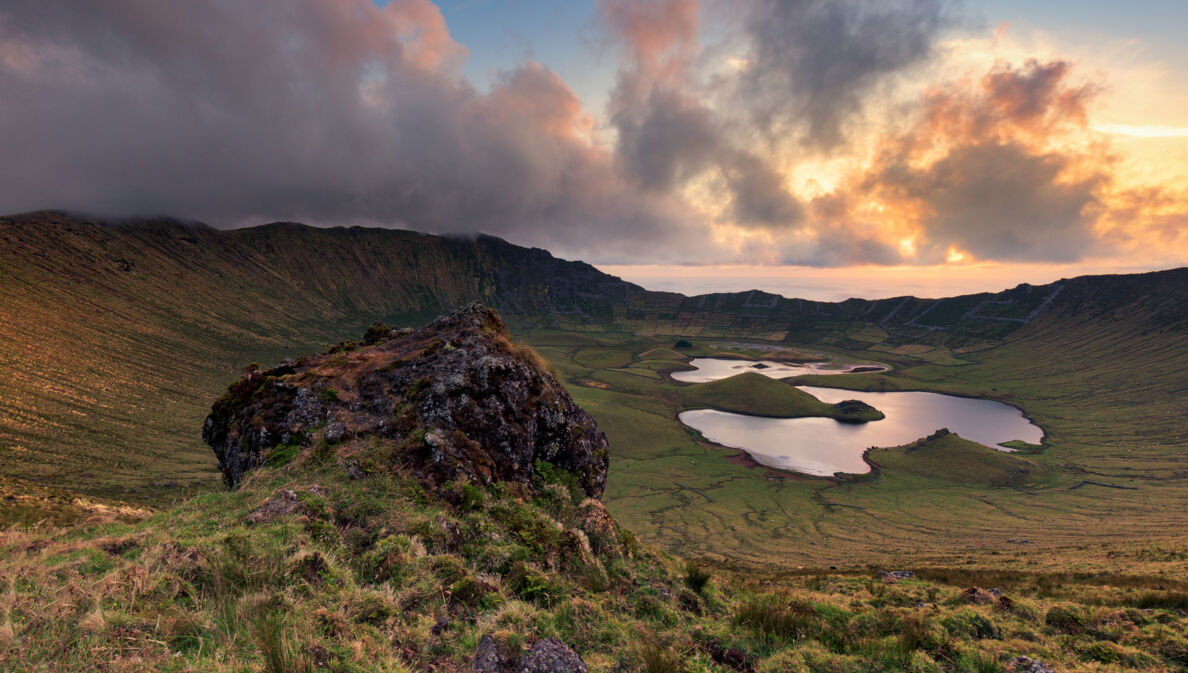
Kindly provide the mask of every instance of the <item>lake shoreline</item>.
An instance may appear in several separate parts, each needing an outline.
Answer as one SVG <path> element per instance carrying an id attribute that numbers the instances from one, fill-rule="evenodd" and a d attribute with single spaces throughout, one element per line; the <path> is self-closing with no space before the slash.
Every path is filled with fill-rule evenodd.
<path id="1" fill-rule="evenodd" d="M 734 410 L 707 408 L 688 409 L 677 414 L 677 421 L 700 433 L 707 441 L 733 450 L 746 452 L 751 460 L 768 468 L 814 477 L 830 478 L 839 473 L 859 476 L 869 474 L 875 467 L 865 454 L 872 449 L 907 445 L 946 428 L 963 438 L 991 450 L 1007 454 L 1014 452 L 1002 442 L 1018 440 L 1031 444 L 1041 444 L 1044 432 L 1015 407 L 993 400 L 957 396 L 929 391 L 901 391 L 875 392 L 808 386 L 796 386 L 826 404 L 836 404 L 845 399 L 856 399 L 884 412 L 884 421 L 849 424 L 824 416 L 779 417 Z"/>

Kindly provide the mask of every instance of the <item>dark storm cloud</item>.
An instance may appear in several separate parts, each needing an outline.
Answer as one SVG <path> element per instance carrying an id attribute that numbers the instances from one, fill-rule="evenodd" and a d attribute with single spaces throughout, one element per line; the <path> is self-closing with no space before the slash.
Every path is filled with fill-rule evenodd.
<path id="1" fill-rule="evenodd" d="M 647 191 L 674 191 L 707 175 L 718 200 L 727 205 L 732 224 L 745 228 L 786 228 L 799 222 L 803 214 L 802 206 L 788 190 L 780 173 L 770 164 L 771 157 L 761 157 L 733 139 L 727 121 L 703 101 L 706 95 L 698 81 L 697 60 L 699 46 L 697 30 L 699 3 L 695 0 L 607 0 L 601 10 L 612 39 L 623 47 L 626 58 L 609 102 L 610 121 L 617 135 L 616 160 L 624 175 Z"/>
<path id="2" fill-rule="evenodd" d="M 467 50 L 452 41 L 438 9 L 427 0 L 398 0 L 379 10 L 369 0 L 158 3 L 151 0 L 113 0 L 106 3 L 18 1 L 0 7 L 0 151 L 8 159 L 0 165 L 0 212 L 51 207 L 119 213 L 169 212 L 225 224 L 287 218 L 327 223 L 380 222 L 433 231 L 485 231 L 571 252 L 599 253 L 601 259 L 631 257 L 644 243 L 663 244 L 648 252 L 681 254 L 680 241 L 695 244 L 699 235 L 683 205 L 664 194 L 646 194 L 618 177 L 612 161 L 581 136 L 590 126 L 574 93 L 551 71 L 529 62 L 496 78 L 489 93 L 479 93 L 457 73 Z"/>
<path id="3" fill-rule="evenodd" d="M 931 54 L 935 38 L 946 23 L 943 0 L 888 0 L 880 3 L 863 0 L 754 0 L 748 7 L 746 26 L 752 41 L 748 67 L 739 82 L 739 100 L 748 107 L 756 123 L 772 133 L 798 132 L 806 145 L 825 150 L 836 148 L 845 142 L 845 124 L 861 112 L 865 95 L 882 79 L 923 61 Z"/>
<path id="4" fill-rule="evenodd" d="M 699 174 L 711 165 L 722 150 L 722 142 L 709 110 L 673 91 L 657 88 L 645 93 L 638 99 L 629 91 L 635 88 L 622 80 L 612 96 L 612 123 L 617 131 L 617 158 L 625 174 L 642 187 L 649 190 L 669 191 Z"/>
<path id="5" fill-rule="evenodd" d="M 797 232 L 799 236 L 781 246 L 779 263 L 819 267 L 843 266 L 856 263 L 873 264 L 895 264 L 904 262 L 901 253 L 888 243 L 878 223 L 865 222 L 860 214 L 856 213 L 849 193 L 832 193 L 812 199 L 807 205 L 808 212 L 804 226 Z"/>
<path id="6" fill-rule="evenodd" d="M 745 227 L 765 227 L 775 229 L 782 229 L 800 222 L 804 214 L 802 205 L 788 190 L 783 177 L 772 166 L 755 155 L 737 151 L 723 164 L 722 169 L 732 197 L 732 213 L 736 223 Z"/>

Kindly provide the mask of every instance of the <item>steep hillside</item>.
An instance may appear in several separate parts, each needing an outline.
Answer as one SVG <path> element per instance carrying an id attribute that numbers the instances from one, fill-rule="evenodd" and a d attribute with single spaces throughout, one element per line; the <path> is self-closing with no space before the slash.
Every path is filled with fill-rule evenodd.
<path id="1" fill-rule="evenodd" d="M 1011 673 L 1057 671 L 1177 673 L 1188 667 L 1186 584 L 1136 575 L 1049 575 L 1019 568 L 996 571 L 911 565 L 842 572 L 825 569 L 738 575 L 713 565 L 673 558 L 648 547 L 574 487 L 562 471 L 535 473 L 530 497 L 517 492 L 518 483 L 464 484 L 442 494 L 427 491 L 413 476 L 396 471 L 354 480 L 348 458 L 316 458 L 311 450 L 286 465 L 260 468 L 238 491 L 204 494 L 133 524 L 97 517 L 70 529 L 0 530 L 0 668 L 13 671 L 283 673 L 403 671 L 561 672 L 541 665 L 542 652 L 572 663 L 569 672 L 680 673 Z"/>
<path id="2" fill-rule="evenodd" d="M 530 350 L 512 345 L 494 313 L 474 306 L 412 332 L 369 328 L 366 338 L 264 372 L 249 366 L 214 405 L 207 435 L 237 488 L 203 494 L 134 522 L 103 511 L 68 529 L 45 526 L 0 530 L 0 669 L 27 671 L 342 673 L 469 670 L 478 673 L 900 673 L 1047 673 L 1072 670 L 1169 673 L 1188 667 L 1184 582 L 1137 574 L 1043 574 L 1028 570 L 932 566 L 739 573 L 695 559 L 681 561 L 643 544 L 596 499 L 608 469 L 603 435 Z"/>
<path id="3" fill-rule="evenodd" d="M 610 319 L 608 299 L 639 289 L 581 263 L 560 261 L 543 251 L 518 247 L 490 237 L 463 239 L 379 229 L 318 229 L 289 223 L 234 231 L 218 231 L 200 224 L 161 219 L 109 224 L 51 212 L 0 218 L 0 426 L 0 475 L 74 486 L 88 492 L 160 501 L 188 486 L 208 488 L 218 485 L 211 455 L 202 448 L 197 430 L 210 398 L 248 361 L 275 362 L 358 333 L 375 318 L 399 325 L 419 323 L 470 301 L 482 300 L 524 320 L 562 326 L 595 325 Z"/>
<path id="4" fill-rule="evenodd" d="M 570 343 L 578 330 L 595 338 L 584 346 L 549 347 L 544 353 L 558 364 L 572 356 L 565 383 L 580 387 L 605 428 L 632 440 L 631 455 L 662 453 L 689 441 L 680 429 L 657 429 L 672 420 L 669 407 L 657 407 L 660 415 L 619 423 L 618 418 L 650 409 L 664 370 L 680 366 L 669 359 L 692 351 L 657 351 L 622 372 L 634 357 L 623 340 L 651 340 L 649 349 L 672 346 L 679 334 L 707 352 L 776 340 L 894 364 L 893 374 L 823 377 L 816 385 L 928 389 L 994 397 L 1021 406 L 1049 432 L 1049 456 L 1083 481 L 1141 487 L 1141 503 L 1130 498 L 1135 519 L 1157 527 L 1175 522 L 1147 515 L 1157 503 L 1179 497 L 1188 440 L 1182 423 L 1183 371 L 1188 365 L 1188 269 L 1129 276 L 1086 277 L 998 293 L 941 299 L 851 300 L 834 304 L 783 298 L 757 292 L 690 297 L 647 291 L 586 266 L 488 237 L 462 239 L 380 229 L 322 229 L 283 223 L 227 232 L 169 218 L 113 223 L 55 213 L 37 213 L 0 219 L 0 477 L 95 495 L 164 504 L 190 490 L 219 489 L 218 466 L 199 438 L 210 400 L 253 359 L 267 366 L 360 333 L 375 318 L 397 326 L 418 323 L 476 299 L 499 308 L 512 328 L 536 343 Z M 704 542 L 704 520 L 673 521 L 691 512 L 685 491 L 628 503 L 661 530 Z M 1117 497 L 1134 493 L 1089 485 L 1071 493 L 1082 516 L 1098 519 Z M 756 518 L 754 536 L 733 530 L 737 548 L 759 551 L 774 540 L 770 522 Z M 835 521 L 845 539 L 858 539 L 861 524 L 847 520 L 846 508 L 832 508 L 812 527 L 824 531 Z M 717 472 L 686 481 L 708 495 L 728 482 Z M 614 494 L 629 493 L 640 481 L 624 461 Z M 786 489 L 758 508 L 783 508 L 794 489 Z M 876 507 L 867 490 L 847 495 L 856 507 Z M 727 492 L 727 510 L 739 509 Z"/>

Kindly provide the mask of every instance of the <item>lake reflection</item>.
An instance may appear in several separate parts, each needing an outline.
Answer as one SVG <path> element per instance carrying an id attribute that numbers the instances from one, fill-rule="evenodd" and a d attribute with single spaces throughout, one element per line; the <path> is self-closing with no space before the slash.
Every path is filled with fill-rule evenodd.
<path id="1" fill-rule="evenodd" d="M 811 374 L 827 375 L 848 373 L 857 368 L 866 371 L 885 371 L 886 367 L 871 364 L 853 365 L 837 367 L 825 362 L 817 363 L 794 364 L 768 360 L 758 361 L 721 358 L 694 358 L 689 364 L 698 369 L 670 373 L 672 378 L 678 381 L 693 383 L 709 382 L 749 372 L 759 373 L 774 379 L 782 379 L 800 375 Z"/>
<path id="2" fill-rule="evenodd" d="M 871 405 L 886 414 L 886 419 L 862 424 L 846 424 L 827 418 L 801 418 L 781 419 L 758 417 L 713 410 L 697 410 L 680 413 L 679 420 L 700 432 L 709 440 L 725 446 L 744 450 L 763 465 L 821 476 L 831 476 L 836 472 L 867 473 L 870 467 L 861 459 L 864 451 L 872 446 L 886 447 L 902 445 L 928 435 L 941 428 L 947 428 L 964 438 L 1000 450 L 999 443 L 1014 440 L 1039 444 L 1043 431 L 1026 419 L 1020 410 L 1003 403 L 923 392 L 861 392 L 806 386 L 799 387 L 828 404 L 855 398 Z"/>

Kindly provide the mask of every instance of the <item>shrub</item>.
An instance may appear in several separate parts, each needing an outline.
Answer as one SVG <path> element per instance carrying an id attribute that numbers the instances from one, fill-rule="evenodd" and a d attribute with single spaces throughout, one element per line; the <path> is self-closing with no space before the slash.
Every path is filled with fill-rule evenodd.
<path id="1" fill-rule="evenodd" d="M 484 503 L 485 497 L 483 491 L 476 485 L 469 483 L 464 483 L 461 488 L 461 504 L 464 510 L 470 510 L 481 509 Z"/>
<path id="2" fill-rule="evenodd" d="M 1000 629 L 989 619 L 981 613 L 971 609 L 962 609 L 942 618 L 940 622 L 949 633 L 956 637 L 967 637 L 977 639 L 998 639 L 1002 636 Z"/>
<path id="3" fill-rule="evenodd" d="M 409 385 L 404 392 L 404 398 L 408 400 L 415 400 L 419 395 L 425 391 L 432 381 L 427 375 L 418 379 Z"/>
<path id="4" fill-rule="evenodd" d="M 1141 595 L 1135 603 L 1135 606 L 1141 609 L 1162 609 L 1188 611 L 1188 592 L 1179 592 L 1175 591 L 1165 592 L 1148 591 Z"/>
<path id="5" fill-rule="evenodd" d="M 279 444 L 269 451 L 265 460 L 265 465 L 272 467 L 280 467 L 289 463 L 300 452 L 301 448 L 300 443 L 291 443 Z"/>
<path id="6" fill-rule="evenodd" d="M 459 603 L 472 607 L 480 605 L 492 588 L 486 585 L 469 575 L 467 575 L 454 582 L 450 587 L 450 594 L 452 599 Z"/>
<path id="7" fill-rule="evenodd" d="M 598 562 L 591 563 L 582 563 L 576 568 L 575 573 L 582 584 L 587 590 L 593 593 L 604 593 L 610 590 L 611 584 L 608 574 Z"/>
<path id="8" fill-rule="evenodd" d="M 1111 643 L 1099 641 L 1091 641 L 1084 643 L 1078 643 L 1076 649 L 1083 659 L 1090 661 L 1095 661 L 1109 664 L 1118 663 L 1120 659 L 1119 647 Z"/>
<path id="9" fill-rule="evenodd" d="M 369 530 L 362 528 L 350 528 L 345 531 L 342 536 L 342 543 L 352 555 L 358 555 L 367 551 L 371 546 L 373 542 L 373 535 Z"/>
<path id="10" fill-rule="evenodd" d="M 363 555 L 361 562 L 362 577 L 378 583 L 393 580 L 398 580 L 401 576 L 410 556 L 409 552 L 412 546 L 411 541 L 406 535 L 384 537 L 377 541 L 371 550 Z"/>
<path id="11" fill-rule="evenodd" d="M 993 657 L 978 651 L 964 653 L 956 659 L 956 670 L 962 673 L 1006 673 L 1006 669 Z"/>
<path id="12" fill-rule="evenodd" d="M 531 550 L 534 558 L 541 558 L 555 553 L 561 549 L 563 541 L 561 531 L 557 529 L 554 523 L 531 508 L 522 504 L 501 503 L 491 509 L 491 515 L 494 520 L 505 527 L 515 540 Z"/>
<path id="13" fill-rule="evenodd" d="M 782 641 L 799 640 L 809 635 L 813 627 L 819 623 L 819 618 L 815 610 L 809 605 L 795 601 L 786 602 L 775 596 L 758 596 L 750 599 L 740 606 L 735 617 L 736 623 L 749 629 L 761 638 Z"/>
<path id="14" fill-rule="evenodd" d="M 566 595 L 566 587 L 559 579 L 545 574 L 524 562 L 517 562 L 513 567 L 507 579 L 507 586 L 521 599 L 535 603 L 543 607 L 550 607 L 561 601 Z"/>
<path id="15" fill-rule="evenodd" d="M 469 576 L 468 570 L 456 556 L 445 554 L 432 557 L 432 567 L 436 576 L 441 580 L 443 584 L 451 584 Z"/>
<path id="16" fill-rule="evenodd" d="M 304 655 L 299 644 L 289 628 L 285 612 L 280 606 L 272 606 L 261 611 L 255 618 L 252 625 L 252 636 L 261 653 L 266 673 L 302 673 L 312 670 L 312 665 Z"/>
<path id="17" fill-rule="evenodd" d="M 391 333 L 391 329 L 386 326 L 380 321 L 376 320 L 367 329 L 363 338 L 364 343 L 368 345 L 373 345 L 384 339 Z"/>
<path id="18" fill-rule="evenodd" d="M 574 473 L 570 471 L 543 460 L 539 460 L 534 463 L 533 486 L 538 490 L 544 490 L 544 487 L 550 484 L 560 485 L 568 493 L 571 504 L 581 503 L 585 497 L 578 478 Z"/>
<path id="19" fill-rule="evenodd" d="M 366 526 L 371 518 L 382 513 L 386 507 L 385 501 L 379 496 L 370 492 L 361 490 L 344 496 L 335 503 L 335 520 L 341 526 Z"/>
<path id="20" fill-rule="evenodd" d="M 1083 617 L 1072 609 L 1064 606 L 1054 606 L 1045 613 L 1044 620 L 1045 625 L 1054 630 L 1062 633 L 1071 634 L 1077 634 L 1085 631 L 1085 622 Z"/>
<path id="21" fill-rule="evenodd" d="M 688 560 L 685 565 L 684 581 L 687 586 L 699 595 L 703 593 L 704 590 L 711 580 L 711 573 L 699 563 L 693 560 Z"/>
<path id="22" fill-rule="evenodd" d="M 670 647 L 664 646 L 652 640 L 647 640 L 639 648 L 639 657 L 642 671 L 646 673 L 684 673 L 687 669 L 682 656 Z"/>

